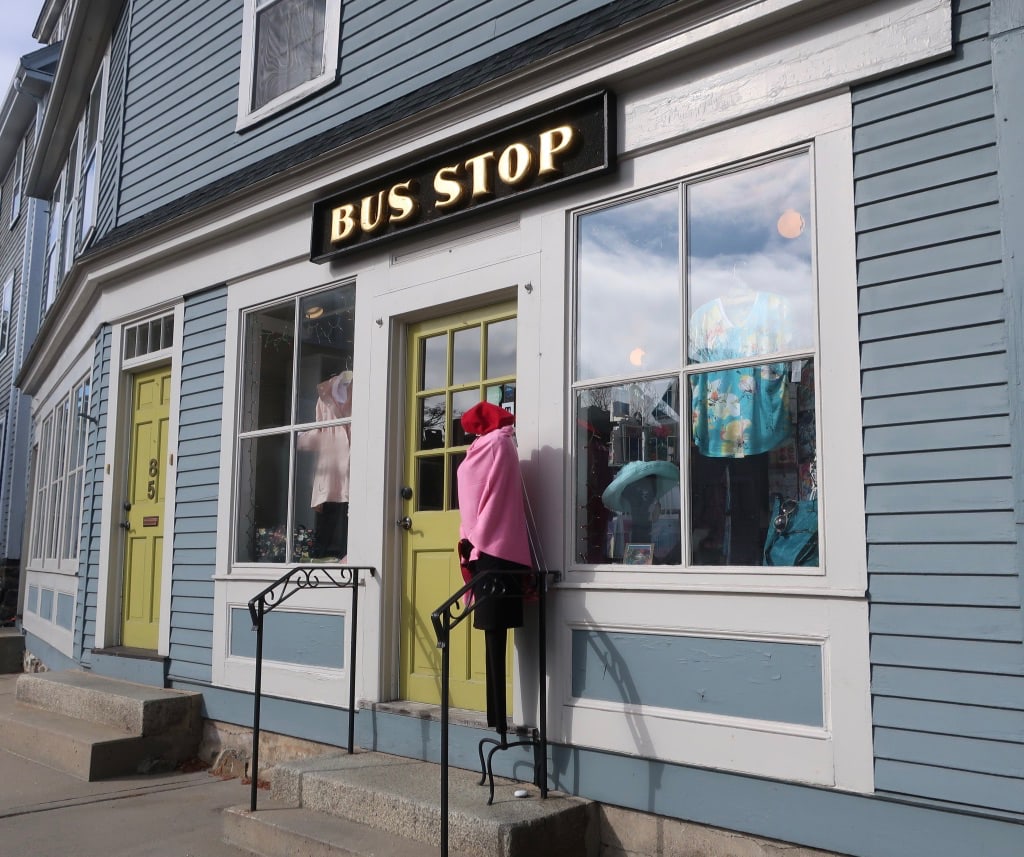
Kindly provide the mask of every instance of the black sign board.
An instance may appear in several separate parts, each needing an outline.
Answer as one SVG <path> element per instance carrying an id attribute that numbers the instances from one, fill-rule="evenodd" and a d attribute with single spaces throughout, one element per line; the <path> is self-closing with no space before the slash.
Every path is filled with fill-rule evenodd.
<path id="1" fill-rule="evenodd" d="M 358 181 L 313 203 L 311 261 L 324 262 L 386 241 L 588 177 L 604 174 L 614 169 L 615 139 L 613 95 L 606 90 L 573 99 L 539 112 L 423 160 L 381 176 Z"/>

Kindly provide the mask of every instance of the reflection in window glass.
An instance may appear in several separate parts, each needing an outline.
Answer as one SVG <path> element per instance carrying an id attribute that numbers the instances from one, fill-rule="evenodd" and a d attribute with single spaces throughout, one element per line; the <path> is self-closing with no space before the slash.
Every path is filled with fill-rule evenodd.
<path id="1" fill-rule="evenodd" d="M 489 379 L 503 376 L 514 375 L 516 366 L 516 319 L 512 318 L 487 325 L 487 356 L 486 375 Z"/>
<path id="2" fill-rule="evenodd" d="M 467 445 L 472 442 L 473 436 L 467 435 L 462 426 L 461 419 L 462 415 L 481 400 L 479 390 L 475 388 L 471 390 L 456 392 L 452 393 L 451 446 Z"/>
<path id="3" fill-rule="evenodd" d="M 651 561 L 658 564 L 677 564 L 681 561 L 679 380 L 671 378 L 583 390 L 577 395 L 576 420 L 576 502 L 580 524 L 577 537 L 576 559 L 590 563 Z M 647 545 L 649 549 L 626 550 L 628 545 Z"/>
<path id="4" fill-rule="evenodd" d="M 343 562 L 347 561 L 349 480 L 353 374 L 354 286 L 343 286 L 294 298 L 245 315 L 238 472 L 236 559 L 241 562 Z"/>
<path id="5" fill-rule="evenodd" d="M 472 383 L 479 380 L 481 375 L 481 329 L 477 326 L 455 331 L 452 338 L 453 349 L 452 372 L 452 384 L 458 384 Z"/>
<path id="6" fill-rule="evenodd" d="M 420 431 L 420 448 L 424 450 L 443 448 L 445 444 L 446 398 L 443 394 L 423 398 L 421 402 Z"/>
<path id="7" fill-rule="evenodd" d="M 418 490 L 416 494 L 417 511 L 440 511 L 444 509 L 444 464 L 445 460 L 443 455 L 424 457 L 417 459 L 417 480 Z"/>
<path id="8" fill-rule="evenodd" d="M 447 334 L 422 339 L 422 376 L 420 380 L 420 390 L 438 389 L 447 385 Z"/>
<path id="9" fill-rule="evenodd" d="M 578 222 L 577 320 L 576 377 L 582 379 L 670 370 L 678 366 L 680 346 L 680 263 L 679 259 L 680 209 L 678 192 L 674 190 L 583 215 Z"/>
<path id="10" fill-rule="evenodd" d="M 687 286 L 690 321 L 689 357 L 692 362 L 711 362 L 814 347 L 814 295 L 812 271 L 810 213 L 810 172 L 806 153 L 700 182 L 689 187 L 687 198 Z"/>
<path id="11" fill-rule="evenodd" d="M 817 544 L 815 392 L 813 361 L 801 360 L 691 375 L 691 415 L 694 428 L 690 465 L 691 474 L 690 503 L 694 565 L 818 565 L 817 550 L 802 556 L 777 553 L 768 542 L 779 508 L 788 501 L 804 503 L 806 537 Z"/>
<path id="12" fill-rule="evenodd" d="M 765 565 L 817 567 L 817 437 L 815 382 L 816 320 L 810 156 L 805 152 L 687 183 L 660 194 L 627 201 L 578 217 L 575 373 L 575 560 L 582 563 L 757 567 Z M 679 266 L 678 237 L 685 219 L 686 267 Z M 684 298 L 689 321 L 682 325 Z"/>

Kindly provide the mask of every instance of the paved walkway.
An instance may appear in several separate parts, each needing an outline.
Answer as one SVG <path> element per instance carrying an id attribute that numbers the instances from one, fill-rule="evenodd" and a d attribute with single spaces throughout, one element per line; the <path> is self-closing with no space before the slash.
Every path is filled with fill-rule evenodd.
<path id="1" fill-rule="evenodd" d="M 237 779 L 224 781 L 205 772 L 129 777 L 89 783 L 0 749 L 0 856 L 5 857 L 244 857 L 252 856 L 221 841 L 223 807 L 248 803 L 250 790 Z"/>

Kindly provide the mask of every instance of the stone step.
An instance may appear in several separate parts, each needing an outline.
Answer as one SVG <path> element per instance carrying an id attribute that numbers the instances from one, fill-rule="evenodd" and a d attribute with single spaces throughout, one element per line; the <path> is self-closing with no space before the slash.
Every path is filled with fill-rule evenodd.
<path id="1" fill-rule="evenodd" d="M 273 799 L 286 806 L 353 823 L 436 848 L 440 841 L 440 765 L 372 752 L 352 754 L 335 754 L 281 764 L 273 769 Z M 541 800 L 537 787 L 497 778 L 493 805 L 487 805 L 488 787 L 479 785 L 480 773 L 449 768 L 448 838 L 450 851 L 473 857 L 519 857 L 523 855 L 581 857 L 596 853 L 597 831 L 596 812 L 590 802 L 553 792 Z M 234 814 L 231 823 L 261 824 L 259 812 Z M 527 798 L 515 797 L 513 792 L 526 788 Z"/>
<path id="2" fill-rule="evenodd" d="M 21 673 L 23 669 L 24 643 L 24 638 L 18 629 L 11 628 L 0 628 L 0 674 L 6 674 Z"/>
<path id="3" fill-rule="evenodd" d="M 17 684 L 17 702 L 44 710 L 112 727 L 127 735 L 142 736 L 158 736 L 170 733 L 194 735 L 198 743 L 201 727 L 201 694 L 187 693 L 120 680 L 75 670 L 20 675 Z"/>
<path id="4" fill-rule="evenodd" d="M 157 738 L 128 735 L 116 728 L 21 704 L 10 694 L 0 694 L 0 748 L 88 781 L 133 774 L 169 770 L 172 766 L 163 741 Z"/>
<path id="5" fill-rule="evenodd" d="M 224 812 L 224 840 L 230 844 L 263 857 L 353 857 L 437 857 L 438 847 L 385 832 L 372 827 L 335 816 L 299 808 L 288 807 L 278 802 L 264 801 L 255 813 L 250 813 L 248 807 L 231 807 Z M 462 857 L 458 852 L 450 851 L 451 857 Z"/>

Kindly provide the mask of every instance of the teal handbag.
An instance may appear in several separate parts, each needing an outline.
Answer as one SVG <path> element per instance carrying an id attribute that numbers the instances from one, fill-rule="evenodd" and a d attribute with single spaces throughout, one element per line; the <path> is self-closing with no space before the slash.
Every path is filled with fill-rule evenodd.
<path id="1" fill-rule="evenodd" d="M 771 511 L 771 520 L 764 545 L 763 562 L 764 566 L 819 566 L 818 534 L 818 511 L 816 499 L 800 501 L 783 498 L 775 494 Z"/>

